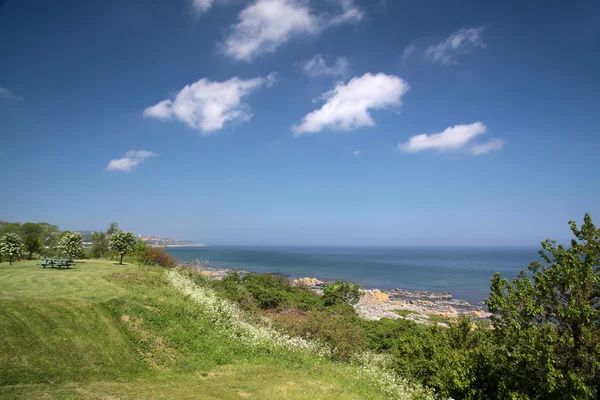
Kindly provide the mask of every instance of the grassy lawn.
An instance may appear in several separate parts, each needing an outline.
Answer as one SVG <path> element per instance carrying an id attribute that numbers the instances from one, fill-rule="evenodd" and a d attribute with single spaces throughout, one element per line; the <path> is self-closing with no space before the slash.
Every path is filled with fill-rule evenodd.
<path id="1" fill-rule="evenodd" d="M 224 335 L 203 314 L 199 307 L 171 288 L 165 281 L 163 269 L 131 265 L 121 266 L 109 261 L 88 261 L 77 263 L 72 270 L 42 269 L 37 261 L 23 261 L 12 264 L 0 264 L 0 399 L 56 398 L 61 399 L 232 399 L 246 398 L 267 399 L 370 399 L 383 398 L 365 381 L 352 375 L 349 365 L 335 363 L 312 356 L 281 351 L 267 352 L 249 348 Z"/>

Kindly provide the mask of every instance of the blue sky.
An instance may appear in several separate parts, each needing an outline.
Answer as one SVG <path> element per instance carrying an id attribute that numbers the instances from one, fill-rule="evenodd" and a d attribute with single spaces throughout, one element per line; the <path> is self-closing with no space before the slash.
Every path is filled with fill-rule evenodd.
<path id="1" fill-rule="evenodd" d="M 15 221 L 49 221 L 65 229 L 105 229 L 111 221 L 137 233 L 176 237 L 211 244 L 454 245 L 534 245 L 546 237 L 563 240 L 569 237 L 567 220 L 580 220 L 587 211 L 600 222 L 599 137 L 600 105 L 600 4 L 596 1 L 517 1 L 507 2 L 455 1 L 280 0 L 64 1 L 0 0 L 0 116 L 2 192 L 0 199 L 0 219 Z"/>

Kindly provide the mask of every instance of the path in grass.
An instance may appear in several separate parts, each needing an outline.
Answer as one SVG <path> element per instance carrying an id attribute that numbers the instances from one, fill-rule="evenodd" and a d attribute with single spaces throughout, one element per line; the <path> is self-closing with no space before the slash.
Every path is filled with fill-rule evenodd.
<path id="1" fill-rule="evenodd" d="M 42 269 L 36 262 L 19 262 L 11 266 L 0 264 L 0 398 L 153 399 L 234 399 L 245 398 L 268 399 L 345 399 L 382 398 L 368 383 L 351 375 L 347 366 L 334 364 L 314 356 L 252 349 L 224 336 L 203 314 L 201 309 L 168 285 L 162 269 L 136 266 L 118 266 L 113 262 L 88 261 L 76 264 L 73 270 Z"/>

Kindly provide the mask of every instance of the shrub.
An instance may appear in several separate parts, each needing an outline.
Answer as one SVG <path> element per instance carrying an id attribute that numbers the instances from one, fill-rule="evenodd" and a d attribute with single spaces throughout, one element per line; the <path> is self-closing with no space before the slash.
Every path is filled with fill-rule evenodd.
<path id="1" fill-rule="evenodd" d="M 337 282 L 325 286 L 323 293 L 323 297 L 325 304 L 330 306 L 342 302 L 350 304 L 356 304 L 360 298 L 360 286 L 355 283 L 336 281 Z"/>
<path id="2" fill-rule="evenodd" d="M 334 314 L 329 311 L 313 310 L 308 312 L 295 308 L 290 308 L 271 315 L 277 327 L 298 336 L 328 344 L 333 350 L 332 356 L 338 359 L 349 359 L 354 353 L 365 351 L 365 335 L 362 329 L 350 318 Z"/>
<path id="3" fill-rule="evenodd" d="M 294 286 L 283 276 L 264 274 L 248 274 L 243 277 L 234 272 L 220 281 L 214 281 L 214 287 L 230 300 L 237 301 L 244 309 L 261 309 L 266 310 L 281 309 L 293 306 L 305 310 L 314 309 L 322 307 L 322 302 L 320 297 L 307 288 Z"/>
<path id="4" fill-rule="evenodd" d="M 512 283 L 497 274 L 491 279 L 491 294 L 486 303 L 493 314 L 494 338 L 497 345 L 499 362 L 506 367 L 501 372 L 498 396 L 507 398 L 517 394 L 538 398 L 563 398 L 596 399 L 600 393 L 600 230 L 595 227 L 590 216 L 586 214 L 581 229 L 571 220 L 570 225 L 574 236 L 568 248 L 548 239 L 542 243 L 542 249 L 539 253 L 543 261 L 532 261 L 527 271 L 522 271 Z"/>
<path id="5" fill-rule="evenodd" d="M 163 247 L 148 247 L 145 254 L 144 262 L 145 264 L 154 265 L 170 268 L 177 266 L 177 260 Z"/>

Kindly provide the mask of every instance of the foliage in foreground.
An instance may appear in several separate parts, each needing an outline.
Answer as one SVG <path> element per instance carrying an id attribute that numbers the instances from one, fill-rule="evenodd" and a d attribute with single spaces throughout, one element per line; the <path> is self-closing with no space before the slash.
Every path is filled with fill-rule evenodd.
<path id="1" fill-rule="evenodd" d="M 506 372 L 499 377 L 498 396 L 510 397 L 516 394 L 537 398 L 566 398 L 593 399 L 600 396 L 600 230 L 595 227 L 587 213 L 580 229 L 572 220 L 570 224 L 574 236 L 568 248 L 549 240 L 544 241 L 539 253 L 545 263 L 536 260 L 511 283 L 497 273 L 491 280 L 491 294 L 486 303 L 494 315 L 492 319 L 494 326 L 493 337 L 497 347 L 498 362 L 506 367 Z"/>

